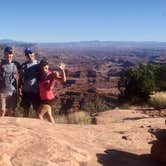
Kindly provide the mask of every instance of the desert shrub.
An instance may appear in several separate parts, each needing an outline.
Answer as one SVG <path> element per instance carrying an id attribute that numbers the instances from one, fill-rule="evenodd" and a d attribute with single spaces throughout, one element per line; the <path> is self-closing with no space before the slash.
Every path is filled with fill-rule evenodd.
<path id="1" fill-rule="evenodd" d="M 161 109 L 165 109 L 166 107 L 166 92 L 158 92 L 154 93 L 154 94 L 150 96 L 149 105 L 155 108 L 156 109 L 160 110 Z"/>
<path id="2" fill-rule="evenodd" d="M 166 89 L 166 65 L 162 65 L 159 67 L 158 68 L 156 72 L 156 82 L 157 90 L 161 91 L 165 91 Z"/>
<path id="3" fill-rule="evenodd" d="M 119 83 L 119 89 L 121 93 L 121 96 L 127 97 L 131 97 L 135 96 L 147 98 L 147 100 L 152 91 L 154 91 L 156 88 L 156 73 L 157 67 L 152 65 L 141 65 L 138 67 L 134 67 L 130 68 L 122 73 Z"/>
<path id="4" fill-rule="evenodd" d="M 90 114 L 84 111 L 77 111 L 79 112 L 75 112 L 68 114 L 68 123 L 75 124 L 90 124 L 91 122 L 91 116 L 89 115 Z"/>
<path id="5" fill-rule="evenodd" d="M 60 115 L 56 114 L 58 115 L 54 115 L 55 122 L 58 123 L 68 124 L 68 119 L 66 115 Z"/>
<path id="6" fill-rule="evenodd" d="M 136 96 L 141 98 L 144 97 L 144 99 L 148 99 L 152 92 L 155 91 L 165 91 L 166 89 L 166 65 L 151 65 L 153 64 L 143 65 L 142 64 L 138 67 L 133 67 L 126 70 L 121 73 L 120 82 L 119 80 L 118 86 L 121 93 L 120 97 L 125 97 L 125 98 L 129 97 L 129 101 L 131 99 L 130 97 Z"/>
<path id="7" fill-rule="evenodd" d="M 83 110 L 90 113 L 92 115 L 98 112 L 107 110 L 108 108 L 109 110 L 109 103 L 106 102 L 102 97 L 98 96 L 90 96 L 92 97 L 87 97 L 83 102 L 81 106 L 81 110 Z"/>
<path id="8" fill-rule="evenodd" d="M 77 112 L 70 113 L 67 115 L 55 115 L 54 118 L 56 123 L 72 124 L 91 124 L 91 116 L 89 115 L 90 114 L 84 111 L 79 111 Z"/>

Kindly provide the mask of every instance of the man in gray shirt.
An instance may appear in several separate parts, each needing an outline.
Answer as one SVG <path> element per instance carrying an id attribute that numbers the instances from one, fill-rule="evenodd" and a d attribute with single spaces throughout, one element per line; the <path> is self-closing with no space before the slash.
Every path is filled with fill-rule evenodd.
<path id="1" fill-rule="evenodd" d="M 17 106 L 17 89 L 18 71 L 19 63 L 15 61 L 13 61 L 13 51 L 11 47 L 6 47 L 4 51 L 4 59 L 1 59 L 0 66 L 0 98 L 1 102 L 0 113 L 1 116 L 5 116 L 5 115 L 7 112 L 9 116 L 13 116 L 15 111 L 15 109 Z"/>
<path id="2" fill-rule="evenodd" d="M 21 65 L 21 72 L 19 82 L 19 94 L 21 97 L 21 106 L 23 107 L 24 111 L 24 117 L 28 117 L 31 105 L 32 105 L 34 110 L 36 111 L 36 115 L 38 115 L 38 110 L 40 103 L 39 90 L 38 88 L 37 77 L 39 73 L 39 69 L 40 69 L 39 65 L 36 59 L 35 58 L 35 54 L 30 48 L 26 48 L 25 51 L 26 62 Z"/>

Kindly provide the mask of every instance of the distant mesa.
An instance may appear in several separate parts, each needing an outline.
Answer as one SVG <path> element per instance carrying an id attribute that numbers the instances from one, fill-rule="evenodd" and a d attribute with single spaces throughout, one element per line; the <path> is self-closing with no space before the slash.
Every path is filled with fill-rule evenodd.
<path id="1" fill-rule="evenodd" d="M 123 48 L 134 47 L 139 48 L 144 47 L 153 48 L 155 47 L 166 48 L 166 42 L 162 42 L 148 41 L 139 41 L 141 42 L 135 41 L 101 41 L 97 40 L 87 41 L 83 41 L 65 42 L 34 42 L 18 41 L 10 39 L 1 39 L 0 42 L 0 44 L 6 44 L 23 43 L 34 43 L 38 44 L 39 47 L 50 47 L 48 48 L 55 47 L 61 47 L 59 48 L 68 47 L 93 47 L 91 48 L 100 47 L 114 47 Z"/>

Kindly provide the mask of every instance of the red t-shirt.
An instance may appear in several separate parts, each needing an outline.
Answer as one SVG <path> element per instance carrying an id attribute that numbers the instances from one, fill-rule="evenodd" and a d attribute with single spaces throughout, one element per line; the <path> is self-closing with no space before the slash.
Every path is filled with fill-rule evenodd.
<path id="1" fill-rule="evenodd" d="M 52 73 L 50 70 L 47 75 L 43 75 L 40 80 L 39 84 L 39 88 L 40 96 L 41 100 L 51 100 L 55 98 L 55 94 L 54 90 L 55 90 L 54 88 L 56 84 L 56 80 L 49 79 L 51 78 L 50 76 Z"/>

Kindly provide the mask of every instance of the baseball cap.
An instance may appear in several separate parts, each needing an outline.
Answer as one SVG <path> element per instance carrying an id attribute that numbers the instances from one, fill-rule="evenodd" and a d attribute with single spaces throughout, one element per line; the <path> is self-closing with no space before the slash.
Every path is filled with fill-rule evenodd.
<path id="1" fill-rule="evenodd" d="M 13 52 L 12 47 L 6 47 L 4 50 L 5 53 L 13 54 Z"/>
<path id="2" fill-rule="evenodd" d="M 24 50 L 25 56 L 26 56 L 33 53 L 34 52 L 30 49 L 32 48 L 27 48 Z"/>

